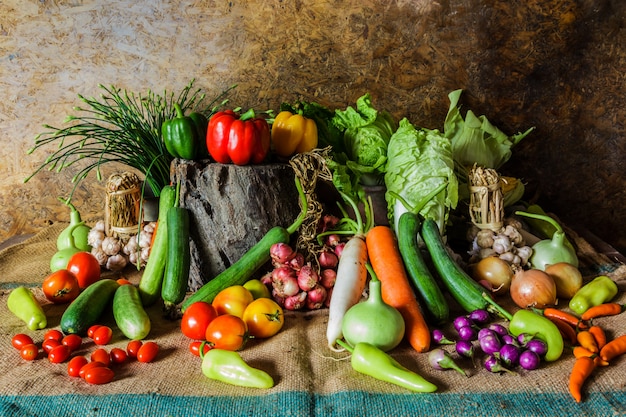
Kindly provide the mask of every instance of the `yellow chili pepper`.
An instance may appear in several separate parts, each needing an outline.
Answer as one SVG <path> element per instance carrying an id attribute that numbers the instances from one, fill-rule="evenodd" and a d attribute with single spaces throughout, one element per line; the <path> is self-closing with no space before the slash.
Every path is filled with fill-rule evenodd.
<path id="1" fill-rule="evenodd" d="M 281 111 L 275 118 L 272 125 L 271 134 L 272 141 L 275 153 L 280 156 L 286 158 L 298 153 L 308 152 L 316 147 L 318 143 L 318 135 L 317 126 L 314 120 L 305 117 L 299 114 L 294 114 L 288 111 Z"/>

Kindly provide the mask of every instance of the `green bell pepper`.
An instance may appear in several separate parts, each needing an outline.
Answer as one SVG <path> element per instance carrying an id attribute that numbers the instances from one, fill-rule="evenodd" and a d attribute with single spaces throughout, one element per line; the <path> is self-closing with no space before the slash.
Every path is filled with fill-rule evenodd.
<path id="1" fill-rule="evenodd" d="M 518 336 L 523 333 L 533 336 L 545 342 L 547 346 L 547 352 L 545 356 L 545 361 L 554 361 L 560 358 L 563 352 L 564 344 L 562 336 L 557 326 L 549 319 L 530 310 L 518 310 L 510 319 L 509 330 L 513 335 Z"/>
<path id="2" fill-rule="evenodd" d="M 190 160 L 195 159 L 200 148 L 200 141 L 203 139 L 199 137 L 202 127 L 197 125 L 194 117 L 199 119 L 197 115 L 192 116 L 185 116 L 179 104 L 177 102 L 174 106 L 177 116 L 174 118 L 163 122 L 161 132 L 165 146 L 168 152 L 172 157 Z M 200 119 L 197 123 L 202 123 Z"/>
<path id="3" fill-rule="evenodd" d="M 45 329 L 47 325 L 47 317 L 41 305 L 34 295 L 31 290 L 23 286 L 20 286 L 11 291 L 7 300 L 8 309 L 17 317 L 26 323 L 27 327 L 31 330 Z"/>
<path id="4" fill-rule="evenodd" d="M 268 389 L 274 386 L 273 378 L 269 374 L 262 370 L 252 367 L 245 362 L 238 352 L 221 349 L 212 349 L 204 353 L 204 342 L 199 349 L 202 360 L 202 372 L 208 378 L 233 385 L 245 387 Z"/>
<path id="5" fill-rule="evenodd" d="M 617 295 L 618 291 L 617 285 L 612 279 L 604 275 L 602 275 L 597 277 L 579 289 L 570 300 L 569 305 L 570 309 L 579 315 L 581 315 L 591 307 L 602 304 L 611 300 Z"/>
<path id="6" fill-rule="evenodd" d="M 351 359 L 351 364 L 354 370 L 382 381 L 391 383 L 415 392 L 433 392 L 437 390 L 437 386 L 428 381 L 418 374 L 404 367 L 389 355 L 375 346 L 365 342 L 359 342 L 352 348 L 341 340 L 337 340 L 337 343 L 342 346 L 352 354 Z"/>

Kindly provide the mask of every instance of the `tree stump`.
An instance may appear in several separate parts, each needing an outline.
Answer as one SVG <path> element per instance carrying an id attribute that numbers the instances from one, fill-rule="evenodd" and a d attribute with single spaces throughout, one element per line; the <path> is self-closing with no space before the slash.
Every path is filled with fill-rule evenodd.
<path id="1" fill-rule="evenodd" d="M 214 163 L 207 161 L 193 161 L 177 159 L 172 162 L 171 175 L 173 183 L 180 181 L 180 206 L 189 209 L 190 226 L 191 267 L 189 281 L 189 290 L 194 291 L 236 262 L 274 226 L 287 227 L 295 220 L 300 212 L 298 193 L 295 186 L 293 168 L 288 164 L 274 164 L 242 166 Z"/>

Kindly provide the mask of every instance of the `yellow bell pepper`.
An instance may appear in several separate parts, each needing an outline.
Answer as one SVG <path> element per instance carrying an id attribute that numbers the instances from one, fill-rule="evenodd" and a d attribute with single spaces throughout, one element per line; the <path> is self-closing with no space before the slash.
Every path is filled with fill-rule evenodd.
<path id="1" fill-rule="evenodd" d="M 317 126 L 314 120 L 305 117 L 299 114 L 294 114 L 288 111 L 282 111 L 275 117 L 271 131 L 271 137 L 275 153 L 280 156 L 286 158 L 298 153 L 308 152 L 316 147 L 318 143 L 318 135 Z"/>

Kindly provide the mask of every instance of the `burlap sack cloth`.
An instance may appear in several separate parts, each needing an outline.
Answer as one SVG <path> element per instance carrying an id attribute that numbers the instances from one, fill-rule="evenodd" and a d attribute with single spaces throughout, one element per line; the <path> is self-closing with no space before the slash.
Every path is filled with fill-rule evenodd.
<path id="1" fill-rule="evenodd" d="M 114 382 L 104 385 L 90 385 L 79 379 L 67 376 L 67 364 L 51 364 L 43 355 L 34 362 L 23 361 L 11 344 L 11 336 L 22 331 L 29 334 L 40 344 L 45 331 L 31 331 L 7 310 L 6 299 L 11 289 L 18 285 L 30 286 L 42 301 L 49 320 L 49 328 L 57 328 L 65 307 L 46 303 L 39 286 L 48 273 L 49 258 L 54 254 L 56 237 L 66 225 L 57 223 L 24 242 L 0 252 L 1 315 L 0 360 L 0 396 L 61 395 L 149 394 L 159 396 L 251 396 L 291 392 L 301 392 L 323 396 L 343 392 L 382 394 L 409 394 L 406 390 L 354 372 L 345 354 L 332 353 L 326 346 L 325 337 L 327 311 L 303 312 L 288 312 L 284 329 L 276 336 L 266 340 L 251 340 L 240 353 L 250 365 L 267 370 L 276 380 L 276 386 L 268 391 L 241 388 L 209 380 L 200 371 L 201 360 L 188 351 L 189 340 L 179 331 L 179 322 L 162 319 L 159 304 L 148 311 L 152 321 L 152 330 L 147 340 L 155 340 L 161 348 L 155 363 L 143 364 L 133 361 L 115 367 L 116 375 Z M 543 396 L 558 393 L 567 395 L 568 379 L 574 360 L 570 350 L 566 350 L 560 360 L 552 363 L 543 363 L 540 369 L 529 371 L 520 370 L 515 374 L 492 374 L 485 370 L 478 359 L 474 366 L 469 359 L 456 359 L 470 376 L 465 377 L 453 371 L 437 371 L 428 366 L 427 354 L 418 354 L 403 343 L 391 353 L 402 364 L 419 373 L 439 387 L 435 396 L 418 394 L 436 401 L 437 396 L 454 394 L 454 403 L 444 403 L 461 414 L 478 406 L 469 394 L 476 393 L 497 395 L 523 393 L 529 405 L 544 398 L 535 408 L 539 411 L 556 405 L 547 403 Z M 622 357 L 610 366 L 597 370 L 584 387 L 590 394 L 623 392 L 626 386 L 626 357 Z M 626 267 L 610 265 L 610 260 L 586 247 L 580 255 L 587 280 L 601 271 L 622 283 L 626 276 Z M 626 313 L 598 321 L 612 337 L 626 333 Z M 102 321 L 115 329 L 113 342 L 105 348 L 125 347 L 128 341 L 116 328 L 110 312 Z M 123 272 L 126 277 L 137 283 L 141 273 L 130 267 Z M 89 355 L 96 347 L 86 339 L 78 354 Z M 561 396 L 559 408 L 578 407 L 571 398 Z M 624 402 L 610 405 L 614 410 L 605 415 L 618 415 L 625 412 Z M 379 404 L 381 415 L 394 415 L 393 404 Z M 291 415 L 321 415 L 309 409 Z M 626 303 L 623 287 L 617 301 Z M 509 302 L 501 301 L 511 311 L 515 310 Z"/>

